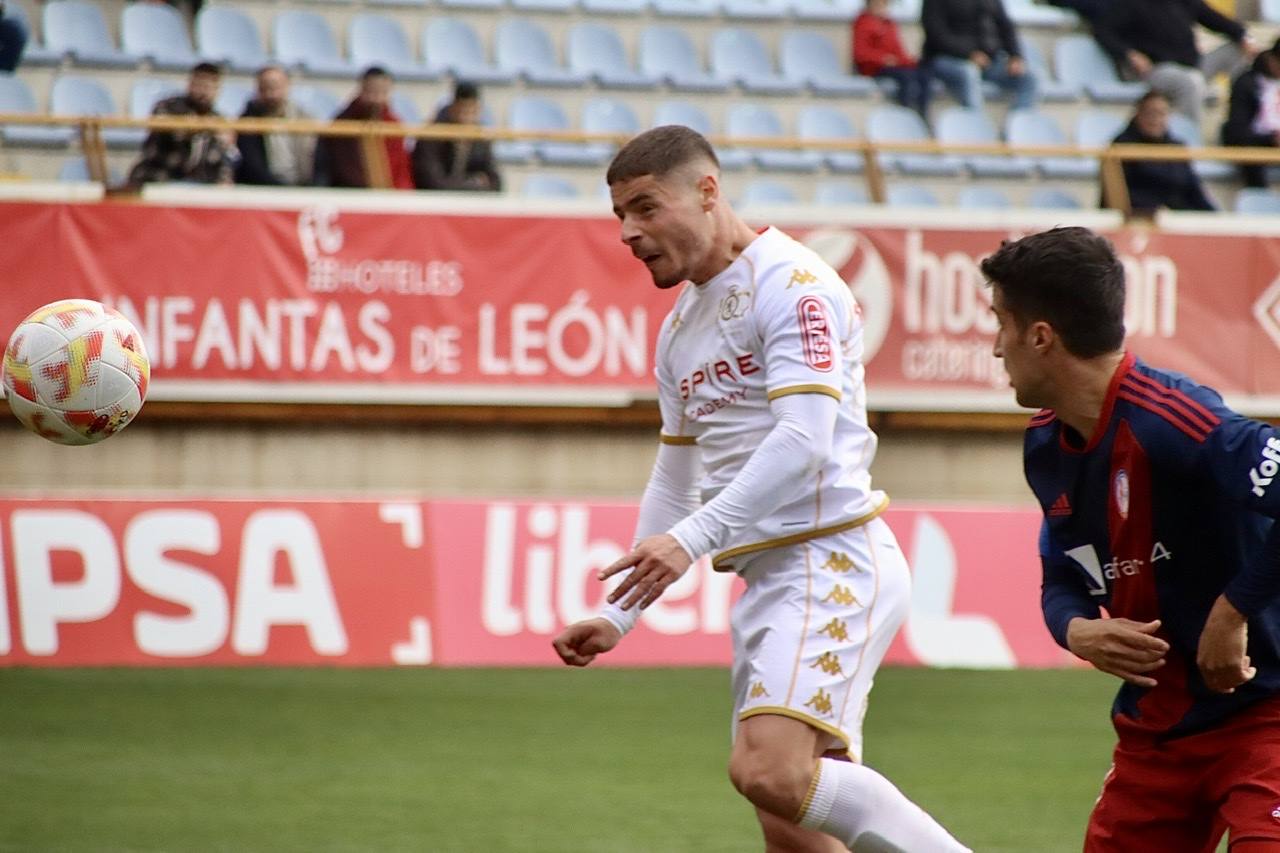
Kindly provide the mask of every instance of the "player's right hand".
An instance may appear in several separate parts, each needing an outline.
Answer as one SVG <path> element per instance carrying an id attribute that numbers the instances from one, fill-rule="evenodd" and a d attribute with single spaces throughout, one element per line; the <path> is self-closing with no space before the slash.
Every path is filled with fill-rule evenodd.
<path id="1" fill-rule="evenodd" d="M 566 665 L 577 666 L 585 666 L 591 663 L 597 655 L 612 650 L 621 638 L 621 633 L 613 624 L 602 618 L 598 617 L 581 621 L 567 626 L 553 641 L 553 647 Z"/>
<path id="2" fill-rule="evenodd" d="M 1143 623 L 1121 618 L 1095 618 L 1078 617 L 1069 622 L 1067 640 L 1070 651 L 1103 672 L 1117 676 L 1128 682 L 1145 687 L 1156 687 L 1156 679 L 1146 674 L 1163 667 L 1170 644 L 1155 635 L 1161 624 L 1159 620 Z"/>

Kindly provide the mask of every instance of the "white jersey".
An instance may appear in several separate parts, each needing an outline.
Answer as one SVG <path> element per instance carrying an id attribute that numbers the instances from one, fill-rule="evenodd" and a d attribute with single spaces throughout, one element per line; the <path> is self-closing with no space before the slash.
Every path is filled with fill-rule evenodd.
<path id="1" fill-rule="evenodd" d="M 730 570 L 733 557 L 806 540 L 858 526 L 877 516 L 888 503 L 886 495 L 871 488 L 870 470 L 877 439 L 867 425 L 860 311 L 846 283 L 816 253 L 774 228 L 764 230 L 727 269 L 701 285 L 687 284 L 664 323 L 657 343 L 656 368 L 663 422 L 662 442 L 674 444 L 697 443 L 704 471 L 700 485 L 702 502 L 708 502 L 733 480 L 776 423 L 769 402 L 788 394 L 815 393 L 833 396 L 840 403 L 831 455 L 815 476 L 806 481 L 771 484 L 786 494 L 776 510 L 734 531 L 711 554 L 717 569 Z"/>

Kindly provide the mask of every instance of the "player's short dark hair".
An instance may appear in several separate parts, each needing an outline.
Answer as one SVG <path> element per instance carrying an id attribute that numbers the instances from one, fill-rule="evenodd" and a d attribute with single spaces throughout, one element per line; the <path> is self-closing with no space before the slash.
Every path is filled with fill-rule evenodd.
<path id="1" fill-rule="evenodd" d="M 1005 240 L 996 252 L 981 262 L 981 271 L 990 283 L 999 290 L 1004 304 L 1015 321 L 1023 328 L 1031 322 L 1046 321 L 1052 326 L 1069 352 L 1081 358 L 1094 357 L 1120 349 L 1124 341 L 1125 272 L 1109 240 L 1084 227 L 1059 227 L 1015 240 Z"/>
<path id="2" fill-rule="evenodd" d="M 361 73 L 360 81 L 364 82 L 374 78 L 386 78 L 390 79 L 392 76 L 388 70 L 381 66 L 374 65 L 367 68 Z"/>
<path id="3" fill-rule="evenodd" d="M 480 96 L 479 89 L 476 83 L 465 80 L 459 80 L 455 83 L 453 95 L 453 101 L 478 100 Z"/>
<path id="4" fill-rule="evenodd" d="M 190 73 L 192 76 L 199 75 L 207 75 L 221 78 L 222 70 L 221 66 L 211 62 L 200 62 L 192 67 Z"/>
<path id="5" fill-rule="evenodd" d="M 611 186 L 616 183 L 647 175 L 662 177 L 686 165 L 702 160 L 710 161 L 718 170 L 719 161 L 710 143 L 698 132 L 682 125 L 666 125 L 653 128 L 638 135 L 626 143 L 613 159 L 606 174 L 606 182 Z"/>
<path id="6" fill-rule="evenodd" d="M 1168 96 L 1162 92 L 1155 89 L 1147 89 L 1134 103 L 1134 110 L 1139 110 L 1149 102 L 1157 99 L 1169 102 Z"/>

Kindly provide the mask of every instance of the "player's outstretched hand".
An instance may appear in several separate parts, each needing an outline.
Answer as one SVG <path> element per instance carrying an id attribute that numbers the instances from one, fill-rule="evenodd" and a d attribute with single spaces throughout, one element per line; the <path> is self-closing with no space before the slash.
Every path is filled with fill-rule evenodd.
<path id="1" fill-rule="evenodd" d="M 1257 674 L 1247 654 L 1247 619 L 1223 596 L 1219 596 L 1209 614 L 1198 644 L 1197 663 L 1206 685 L 1212 690 L 1223 693 L 1233 693 L 1235 688 L 1253 678 Z"/>
<path id="2" fill-rule="evenodd" d="M 577 622 L 566 627 L 553 641 L 553 647 L 566 665 L 577 666 L 585 666 L 591 663 L 597 655 L 612 650 L 617 644 L 621 637 L 619 630 L 607 620 L 598 617 Z"/>
<path id="3" fill-rule="evenodd" d="M 631 552 L 599 572 L 599 579 L 604 580 L 630 567 L 634 567 L 630 573 L 608 597 L 610 604 L 622 601 L 621 608 L 625 611 L 638 604 L 642 610 L 646 608 L 662 594 L 666 588 L 680 578 L 692 563 L 692 558 L 672 535 L 666 533 L 647 537 L 639 542 Z"/>
<path id="4" fill-rule="evenodd" d="M 1169 646 L 1167 642 L 1155 635 L 1161 624 L 1159 620 L 1143 623 L 1121 618 L 1095 618 L 1076 617 L 1068 626 L 1067 637 L 1069 650 L 1101 671 L 1114 675 L 1139 686 L 1156 687 L 1156 680 L 1148 674 L 1163 666 Z"/>

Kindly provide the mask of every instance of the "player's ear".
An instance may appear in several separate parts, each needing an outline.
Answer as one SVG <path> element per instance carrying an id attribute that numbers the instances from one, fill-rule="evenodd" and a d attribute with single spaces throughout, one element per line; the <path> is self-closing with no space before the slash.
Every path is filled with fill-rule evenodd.
<path id="1" fill-rule="evenodd" d="M 1028 342 L 1035 351 L 1041 354 L 1046 354 L 1052 347 L 1056 339 L 1056 332 L 1050 324 L 1044 321 L 1038 321 L 1031 324 L 1028 330 Z"/>
<path id="2" fill-rule="evenodd" d="M 698 179 L 698 189 L 700 204 L 704 212 L 709 212 L 719 202 L 720 192 L 718 178 L 715 174 L 707 172 Z"/>

